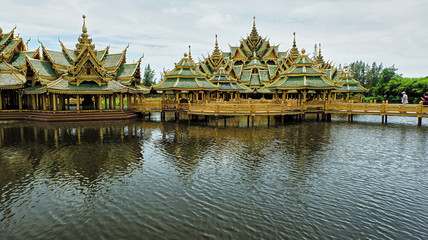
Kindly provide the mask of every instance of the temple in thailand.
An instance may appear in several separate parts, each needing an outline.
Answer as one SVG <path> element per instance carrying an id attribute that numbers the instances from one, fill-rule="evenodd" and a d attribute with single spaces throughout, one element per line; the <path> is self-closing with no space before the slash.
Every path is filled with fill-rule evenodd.
<path id="1" fill-rule="evenodd" d="M 74 49 L 68 48 L 59 40 L 61 50 L 57 51 L 46 48 L 44 44 L 40 42 L 41 48 L 34 51 L 28 51 L 27 46 L 22 39 L 14 34 L 15 29 L 8 33 L 4 33 L 0 27 L 0 110 L 8 110 L 14 113 L 10 118 L 26 119 L 31 118 L 46 121 L 108 119 L 121 119 L 135 117 L 135 113 L 127 111 L 129 104 L 143 98 L 143 95 L 150 92 L 150 88 L 142 86 L 140 71 L 141 58 L 135 63 L 126 63 L 126 49 L 119 53 L 110 53 L 108 47 L 97 51 L 88 34 L 84 14 L 82 32 Z"/>
<path id="2" fill-rule="evenodd" d="M 363 93 L 368 91 L 345 69 L 340 69 L 325 61 L 321 53 L 321 44 L 319 50 L 315 56 L 310 57 L 304 49 L 298 50 L 295 35 L 290 49 L 286 51 L 280 51 L 278 45 L 271 45 L 269 41 L 258 34 L 254 17 L 253 26 L 251 32 L 245 39 L 241 39 L 238 46 L 232 46 L 226 51 L 219 50 L 218 41 L 216 34 L 214 51 L 197 63 L 192 60 L 190 49 L 172 71 L 165 73 L 162 81 L 153 87 L 156 91 L 161 91 L 164 99 L 171 99 L 177 102 L 182 101 L 219 100 L 259 99 L 285 100 L 294 99 L 300 102 L 318 101 L 326 101 L 330 99 L 336 99 L 361 101 Z M 202 82 L 213 83 L 216 87 L 206 84 L 207 88 Z"/>
<path id="3" fill-rule="evenodd" d="M 395 105 L 384 102 L 380 104 L 363 102 L 363 94 L 369 90 L 362 86 L 346 68 L 337 67 L 324 59 L 321 50 L 321 44 L 316 45 L 316 50 L 310 54 L 303 48 L 299 49 L 296 39 L 296 34 L 290 35 L 290 48 L 284 51 L 280 50 L 279 45 L 274 45 L 265 37 L 259 35 L 254 17 L 251 32 L 236 45 L 230 45 L 228 50 L 220 50 L 216 34 L 212 53 L 195 62 L 190 48 L 170 71 L 164 71 L 161 81 L 150 87 L 143 86 L 141 75 L 141 58 L 136 62 L 129 64 L 126 60 L 127 46 L 121 53 L 110 53 L 109 47 L 97 50 L 88 34 L 84 14 L 82 32 L 74 49 L 66 46 L 59 40 L 60 50 L 49 49 L 41 41 L 38 49 L 31 51 L 27 49 L 28 44 L 15 34 L 15 28 L 6 34 L 0 27 L 0 120 L 72 121 L 93 120 L 126 119 L 158 112 L 164 121 L 167 113 L 174 113 L 177 121 L 187 117 L 188 121 L 204 116 L 206 120 L 214 119 L 217 126 L 219 117 L 223 118 L 226 123 L 226 117 L 247 116 L 247 125 L 254 124 L 254 116 L 266 116 L 269 124 L 271 116 L 284 124 L 284 119 L 293 119 L 304 120 L 306 115 L 316 115 L 316 119 L 331 120 L 331 114 L 346 114 L 351 122 L 354 114 L 371 114 L 382 116 L 382 122 L 386 123 L 388 115 L 417 117 L 419 126 L 423 117 L 428 117 L 428 109 L 418 105 Z M 150 98 L 143 96 L 150 93 Z"/>

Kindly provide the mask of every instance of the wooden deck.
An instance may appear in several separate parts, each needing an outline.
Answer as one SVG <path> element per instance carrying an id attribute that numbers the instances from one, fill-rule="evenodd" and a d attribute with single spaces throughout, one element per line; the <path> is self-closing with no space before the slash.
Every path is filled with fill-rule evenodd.
<path id="1" fill-rule="evenodd" d="M 268 100 L 243 100 L 227 102 L 221 101 L 210 101 L 191 103 L 179 103 L 169 100 L 163 101 L 159 98 L 157 101 L 152 99 L 150 101 L 131 104 L 130 108 L 137 112 L 168 112 L 170 111 L 179 113 L 184 112 L 190 115 L 221 116 L 277 116 L 294 115 L 317 114 L 322 114 L 328 117 L 332 114 L 345 114 L 349 116 L 349 121 L 352 121 L 352 115 L 377 115 L 382 116 L 382 123 L 386 123 L 387 116 L 418 117 L 418 125 L 421 125 L 422 118 L 428 118 L 428 106 L 424 106 L 420 104 L 388 104 L 386 101 L 380 104 L 376 103 L 332 102 L 313 101 L 300 104 L 295 100 L 282 101 Z"/>
<path id="2" fill-rule="evenodd" d="M 75 111 L 58 111 L 36 110 L 0 110 L 0 120 L 27 120 L 47 122 L 74 121 L 89 121 L 112 120 L 120 120 L 129 119 L 137 117 L 137 115 L 134 111 L 122 110 L 80 110 L 79 112 Z"/>
<path id="3" fill-rule="evenodd" d="M 228 102 L 222 101 L 201 101 L 193 103 L 179 103 L 171 100 L 151 99 L 144 99 L 137 103 L 130 103 L 128 110 L 93 110 L 67 111 L 22 110 L 0 110 L 0 120 L 23 120 L 46 121 L 80 121 L 103 120 L 126 119 L 133 118 L 140 114 L 144 115 L 156 112 L 160 112 L 162 117 L 167 112 L 175 112 L 177 119 L 180 113 L 185 113 L 190 116 L 194 115 L 219 117 L 238 116 L 246 116 L 250 117 L 259 116 L 285 116 L 289 115 L 296 116 L 304 119 L 305 114 L 321 114 L 324 120 L 329 120 L 332 114 L 343 114 L 348 115 L 348 120 L 352 121 L 354 115 L 377 115 L 382 116 L 382 123 L 387 123 L 387 116 L 417 117 L 419 126 L 422 122 L 422 118 L 428 118 L 428 106 L 424 106 L 420 104 L 389 104 L 386 102 L 380 104 L 370 103 L 337 102 L 333 101 L 329 103 L 320 101 L 313 101 L 300 104 L 297 100 L 289 100 L 285 101 L 277 100 L 256 100 L 246 99 Z"/>

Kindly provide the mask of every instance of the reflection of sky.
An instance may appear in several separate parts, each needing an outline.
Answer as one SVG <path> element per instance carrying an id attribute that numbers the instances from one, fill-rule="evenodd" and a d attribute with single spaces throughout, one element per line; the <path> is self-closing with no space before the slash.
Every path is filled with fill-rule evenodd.
<path id="1" fill-rule="evenodd" d="M 426 211 L 428 178 L 425 147 L 426 128 L 403 124 L 382 125 L 378 122 L 349 122 L 344 121 L 320 122 L 308 118 L 304 123 L 286 122 L 284 126 L 278 125 L 244 128 L 218 128 L 196 124 L 188 126 L 186 120 L 178 124 L 174 121 L 162 123 L 138 120 L 90 123 L 49 123 L 19 122 L 0 126 L 0 232 L 5 232 L 8 239 L 24 239 L 57 237 L 62 239 L 99 237 L 135 239 L 142 236 L 153 238 L 167 235 L 178 239 L 199 238 L 201 233 L 220 238 L 289 238 L 298 239 L 307 236 L 323 239 L 333 236 L 342 239 L 378 239 L 383 237 L 395 239 L 424 238 L 427 215 Z M 79 143 L 77 135 L 79 127 L 81 134 Z"/>
<path id="2" fill-rule="evenodd" d="M 86 13 L 88 32 L 93 39 L 97 49 L 103 49 L 110 44 L 112 53 L 120 52 L 129 44 L 127 61 L 137 60 L 145 53 L 143 64 L 150 64 L 158 73 L 164 69 L 173 69 L 173 62 L 178 62 L 190 44 L 195 59 L 200 58 L 213 50 L 215 33 L 219 35 L 219 47 L 224 51 L 229 51 L 229 44 L 233 46 L 238 45 L 241 37 L 246 37 L 251 30 L 253 16 L 256 16 L 256 23 L 259 34 L 270 39 L 271 44 L 280 44 L 280 51 L 285 51 L 292 46 L 292 33 L 296 32 L 298 47 L 312 52 L 314 44 L 322 43 L 324 59 L 343 65 L 359 60 L 381 63 L 385 66 L 395 65 L 404 76 L 415 76 L 419 77 L 428 75 L 426 67 L 428 47 L 425 43 L 428 36 L 428 31 L 424 23 L 428 22 L 427 10 L 428 2 L 421 0 L 402 1 L 398 0 L 386 2 L 382 0 L 346 1 L 335 0 L 323 1 L 268 1 L 261 7 L 259 2 L 251 1 L 224 1 L 202 2 L 193 0 L 189 1 L 98 1 L 57 1 L 53 0 L 41 1 L 18 1 L 6 0 L 1 3 L 7 10 L 3 11 L 0 25 L 6 33 L 17 24 L 16 34 L 20 32 L 25 41 L 31 37 L 30 50 L 39 47 L 38 38 L 50 49 L 60 50 L 59 37 L 68 48 L 73 48 L 81 31 L 82 22 L 81 15 Z"/>

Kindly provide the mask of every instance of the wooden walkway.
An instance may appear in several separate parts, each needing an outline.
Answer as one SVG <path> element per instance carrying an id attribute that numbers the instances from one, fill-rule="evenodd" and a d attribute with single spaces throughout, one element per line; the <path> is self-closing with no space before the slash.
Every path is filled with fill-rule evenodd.
<path id="1" fill-rule="evenodd" d="M 253 100 L 245 100 L 226 102 L 222 101 L 218 101 L 191 103 L 179 103 L 168 100 L 166 101 L 150 99 L 150 101 L 130 104 L 130 108 L 137 112 L 143 113 L 156 112 L 161 112 L 161 116 L 167 112 L 175 112 L 176 116 L 181 113 L 187 113 L 191 118 L 191 115 L 201 115 L 218 117 L 219 116 L 252 116 L 278 116 L 295 115 L 303 118 L 307 114 L 322 114 L 323 120 L 327 120 L 331 119 L 331 114 L 343 114 L 348 115 L 348 121 L 353 121 L 353 115 L 378 115 L 382 117 L 382 123 L 387 123 L 387 116 L 417 117 L 418 125 L 422 125 L 422 118 L 428 118 L 428 107 L 421 104 L 388 104 L 386 101 L 380 104 L 374 103 L 332 102 L 328 103 L 319 101 L 314 101 L 300 104 L 296 101 Z"/>

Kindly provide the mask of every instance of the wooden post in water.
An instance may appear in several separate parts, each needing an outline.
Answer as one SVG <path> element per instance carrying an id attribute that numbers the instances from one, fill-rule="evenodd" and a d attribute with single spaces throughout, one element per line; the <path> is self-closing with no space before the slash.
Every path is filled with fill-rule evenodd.
<path id="1" fill-rule="evenodd" d="M 175 112 L 175 119 L 178 123 L 179 119 L 179 113 L 177 109 Z"/>
<path id="2" fill-rule="evenodd" d="M 319 113 L 315 114 L 317 115 L 316 121 L 319 122 L 320 118 Z"/>
<path id="3" fill-rule="evenodd" d="M 254 127 L 255 117 L 254 115 L 250 117 L 252 117 L 252 127 Z"/>
<path id="4" fill-rule="evenodd" d="M 218 117 L 216 114 L 215 119 L 215 126 L 218 127 Z"/>
<path id="5" fill-rule="evenodd" d="M 224 116 L 224 127 L 226 127 L 226 116 Z"/>
<path id="6" fill-rule="evenodd" d="M 283 126 L 284 124 L 284 115 L 281 115 L 281 122 Z"/>
<path id="7" fill-rule="evenodd" d="M 270 126 L 270 116 L 268 114 L 268 126 Z"/>
<path id="8" fill-rule="evenodd" d="M 250 116 L 247 116 L 247 127 L 249 127 L 250 123 Z"/>
<path id="9" fill-rule="evenodd" d="M 421 126 L 422 124 L 422 117 L 418 117 L 418 126 Z"/>
<path id="10" fill-rule="evenodd" d="M 381 117 L 381 123 L 384 124 L 385 122 L 385 116 L 383 114 Z"/>

